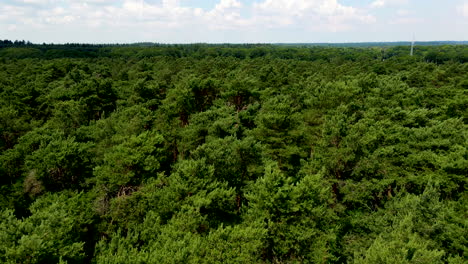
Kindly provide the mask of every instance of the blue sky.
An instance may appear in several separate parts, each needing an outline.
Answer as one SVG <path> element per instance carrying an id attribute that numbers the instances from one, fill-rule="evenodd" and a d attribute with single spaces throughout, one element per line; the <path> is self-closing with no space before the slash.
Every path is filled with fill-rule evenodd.
<path id="1" fill-rule="evenodd" d="M 48 42 L 60 43 L 73 42 L 100 43 L 131 43 L 136 42 L 187 43 L 201 42 L 216 43 L 242 43 L 347 42 L 394 41 L 411 40 L 413 33 L 417 41 L 434 40 L 468 40 L 468 0 L 254 0 L 250 1 L 246 0 L 0 0 L 0 39 L 24 39 L 37 43 Z"/>

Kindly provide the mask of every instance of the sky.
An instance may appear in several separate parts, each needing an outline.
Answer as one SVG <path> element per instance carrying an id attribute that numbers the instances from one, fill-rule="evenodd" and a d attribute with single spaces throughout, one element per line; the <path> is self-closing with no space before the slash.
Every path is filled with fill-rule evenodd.
<path id="1" fill-rule="evenodd" d="M 468 40 L 468 0 L 62 0 L 61 0 L 0 0 L 0 39 L 27 40 L 36 43 L 126 43 L 144 42 L 177 43 L 298 43 L 411 41 L 414 37 L 416 41 L 455 40 Z"/>

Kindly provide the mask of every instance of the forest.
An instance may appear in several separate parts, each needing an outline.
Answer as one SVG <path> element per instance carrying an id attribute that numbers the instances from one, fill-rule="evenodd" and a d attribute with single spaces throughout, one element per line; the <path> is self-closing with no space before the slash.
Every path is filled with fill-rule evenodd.
<path id="1" fill-rule="evenodd" d="M 339 47 L 248 44 L 134 45 L 41 44 L 1 41 L 0 51 L 0 263 L 237 263 L 466 263 L 468 240 L 468 194 L 466 190 L 468 171 L 468 45 L 415 46 L 414 56 L 410 56 L 410 46 Z"/>

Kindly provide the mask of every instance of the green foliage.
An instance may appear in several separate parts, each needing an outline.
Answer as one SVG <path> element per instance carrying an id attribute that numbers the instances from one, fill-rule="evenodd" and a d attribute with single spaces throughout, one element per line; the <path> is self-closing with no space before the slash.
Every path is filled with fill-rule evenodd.
<path id="1" fill-rule="evenodd" d="M 283 262 L 287 261 L 324 263 L 333 259 L 331 246 L 334 242 L 334 235 L 329 232 L 335 217 L 333 212 L 329 207 L 331 200 L 331 193 L 321 174 L 310 175 L 306 174 L 297 182 L 282 173 L 277 165 L 271 163 L 266 166 L 265 175 L 257 181 L 247 195 L 249 202 L 249 211 L 246 219 L 251 221 L 255 219 L 264 221 L 267 234 L 264 249 L 267 258 L 277 262 Z"/>
<path id="2" fill-rule="evenodd" d="M 34 45 L 30 43 L 2 41 L 0 50 L 0 263 L 465 263 L 467 247 L 468 96 L 467 46 L 418 46 L 414 56 L 408 56 L 409 47 L 320 47 L 285 45 L 156 45 L 98 46 L 77 44 L 59 45 Z"/>
<path id="3" fill-rule="evenodd" d="M 60 260 L 70 263 L 78 263 L 83 261 L 86 257 L 87 249 L 84 241 L 94 220 L 93 212 L 89 205 L 90 199 L 82 193 L 62 193 L 60 194 L 52 194 L 42 197 L 32 204 L 30 208 L 31 212 L 31 216 L 21 219 L 16 218 L 11 210 L 3 210 L 0 225 L 1 231 L 0 242 L 0 258 L 3 263 L 56 263 Z"/>
<path id="4" fill-rule="evenodd" d="M 430 186 L 420 195 L 407 195 L 398 197 L 393 201 L 388 203 L 385 214 L 377 212 L 380 217 L 373 218 L 380 223 L 371 224 L 371 229 L 376 229 L 378 236 L 372 242 L 369 248 L 363 252 L 363 255 L 356 258 L 356 263 L 443 263 L 443 255 L 452 255 L 451 259 L 457 259 L 462 256 L 466 248 L 466 229 L 461 221 L 457 220 L 457 214 L 456 209 L 441 202 L 436 188 Z M 459 235 L 454 235 L 455 231 Z"/>
<path id="5" fill-rule="evenodd" d="M 160 167 L 160 162 L 164 155 L 164 151 L 161 145 L 163 141 L 162 136 L 155 133 L 145 132 L 137 136 L 132 136 L 122 143 L 111 148 L 104 156 L 103 165 L 96 167 L 94 172 L 97 183 L 106 194 L 124 194 L 135 186 L 144 179 L 150 177 L 156 173 Z"/>
<path id="6" fill-rule="evenodd" d="M 84 188 L 85 179 L 91 176 L 91 159 L 89 151 L 91 143 L 82 143 L 76 142 L 74 138 L 65 138 L 67 139 L 58 138 L 47 143 L 41 144 L 39 148 L 26 158 L 26 167 L 30 170 L 30 175 L 43 183 L 47 190 L 80 189 Z"/>

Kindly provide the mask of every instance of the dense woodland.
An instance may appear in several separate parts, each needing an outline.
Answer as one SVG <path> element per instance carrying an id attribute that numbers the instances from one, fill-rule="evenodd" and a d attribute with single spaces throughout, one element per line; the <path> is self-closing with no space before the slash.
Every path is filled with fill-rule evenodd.
<path id="1" fill-rule="evenodd" d="M 268 45 L 155 45 L 147 46 L 39 45 L 1 42 L 0 52 L 0 263 L 396 263 L 466 263 L 468 204 L 466 188 L 468 163 L 468 45 L 416 46 L 415 56 L 409 57 L 409 47 L 299 47 Z"/>

